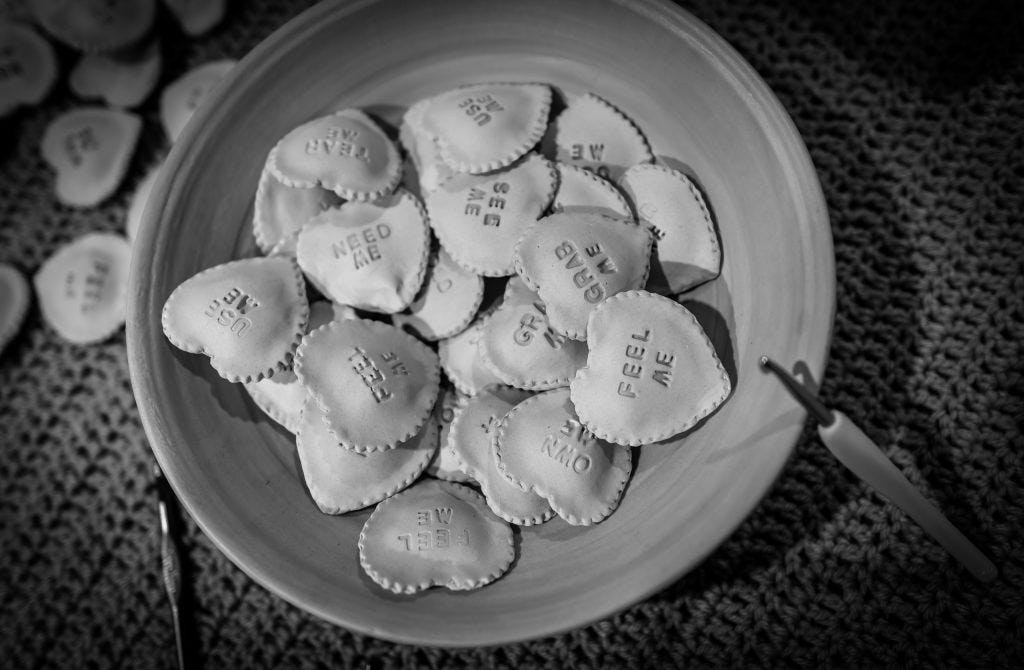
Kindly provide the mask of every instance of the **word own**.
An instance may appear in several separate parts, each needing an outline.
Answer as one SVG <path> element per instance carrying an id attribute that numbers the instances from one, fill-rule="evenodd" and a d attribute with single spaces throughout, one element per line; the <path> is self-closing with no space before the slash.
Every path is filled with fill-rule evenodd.
<path id="1" fill-rule="evenodd" d="M 557 435 L 547 435 L 541 447 L 541 453 L 556 461 L 576 474 L 582 474 L 589 470 L 592 464 L 592 458 L 581 451 L 590 446 L 593 440 L 593 435 L 578 421 L 567 419 Z"/>

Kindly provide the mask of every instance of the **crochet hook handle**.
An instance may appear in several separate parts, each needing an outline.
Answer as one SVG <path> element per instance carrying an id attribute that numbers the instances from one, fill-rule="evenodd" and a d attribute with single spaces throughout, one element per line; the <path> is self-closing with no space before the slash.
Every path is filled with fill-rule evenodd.
<path id="1" fill-rule="evenodd" d="M 821 438 L 829 449 L 845 466 L 903 510 L 980 581 L 987 582 L 995 578 L 997 571 L 995 565 L 913 486 L 872 440 L 844 414 L 837 410 L 832 410 L 833 422 L 818 428 Z"/>

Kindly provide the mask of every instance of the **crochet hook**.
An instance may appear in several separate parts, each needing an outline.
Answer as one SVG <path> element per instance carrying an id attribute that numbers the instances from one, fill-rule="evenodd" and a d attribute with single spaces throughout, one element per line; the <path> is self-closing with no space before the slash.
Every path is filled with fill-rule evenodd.
<path id="1" fill-rule="evenodd" d="M 823 443 L 841 463 L 903 510 L 969 571 L 978 581 L 989 582 L 997 576 L 996 566 L 913 486 L 877 445 L 842 412 L 828 408 L 812 393 L 767 356 L 761 356 L 761 365 L 775 374 L 798 402 L 802 404 L 818 424 L 818 432 Z"/>
<path id="2" fill-rule="evenodd" d="M 181 571 L 181 560 L 171 518 L 170 507 L 175 504 L 173 494 L 159 467 L 154 463 L 153 471 L 158 497 L 158 505 L 160 528 L 160 542 L 161 574 L 171 611 L 178 666 L 179 670 L 187 670 L 180 608 L 182 580 Z"/>

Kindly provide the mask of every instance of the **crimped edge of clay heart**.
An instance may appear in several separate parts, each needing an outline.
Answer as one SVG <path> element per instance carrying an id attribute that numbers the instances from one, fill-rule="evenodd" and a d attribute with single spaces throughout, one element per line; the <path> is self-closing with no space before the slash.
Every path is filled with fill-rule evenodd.
<path id="1" fill-rule="evenodd" d="M 645 159 L 635 164 L 653 163 L 654 155 L 649 140 L 640 128 L 627 114 L 612 103 L 592 92 L 587 93 L 577 97 L 577 100 L 589 98 L 598 104 L 610 110 L 613 114 L 624 122 L 624 127 L 631 131 L 645 155 Z M 557 157 L 557 147 L 561 146 L 559 142 L 559 132 L 561 128 L 560 124 L 568 112 L 574 108 L 571 100 L 562 112 L 552 122 L 554 129 L 553 134 Z M 626 166 L 627 169 L 632 166 Z"/>
<path id="2" fill-rule="evenodd" d="M 413 594 L 434 586 L 439 586 L 453 590 L 470 590 L 490 584 L 505 574 L 508 570 L 515 558 L 514 536 L 511 530 L 503 520 L 498 521 L 505 525 L 507 541 L 507 553 L 492 572 L 476 580 L 462 581 L 455 577 L 450 578 L 447 582 L 441 583 L 434 580 L 426 580 L 411 584 L 391 579 L 372 566 L 366 558 L 365 552 L 366 538 L 375 516 L 383 509 L 400 497 L 404 491 L 381 502 L 364 524 L 359 536 L 358 549 L 360 565 L 370 578 L 381 587 L 396 594 Z M 449 494 L 463 502 L 467 502 L 466 497 L 482 503 L 480 513 L 485 514 L 490 510 L 483 495 L 465 485 L 435 478 L 436 485 Z"/>
<path id="3" fill-rule="evenodd" d="M 271 171 L 264 167 L 261 171 L 253 204 L 253 214 L 252 221 L 254 238 L 257 245 L 265 255 L 270 255 L 273 248 L 285 238 L 271 240 L 267 228 L 265 213 L 261 205 L 265 197 L 268 179 L 277 179 Z"/>
<path id="4" fill-rule="evenodd" d="M 467 396 L 474 396 L 480 389 L 474 390 L 459 373 L 455 372 L 450 361 L 451 353 L 451 338 L 439 341 L 438 348 L 438 354 L 440 365 L 446 376 L 452 383 L 456 390 Z M 475 320 L 465 329 L 455 336 L 469 336 L 469 331 L 474 328 L 481 328 L 488 318 L 496 311 L 498 305 L 496 302 L 476 315 Z M 476 346 L 479 353 L 479 339 Z M 500 378 L 494 381 L 499 382 Z"/>
<path id="5" fill-rule="evenodd" d="M 461 398 L 455 408 L 445 447 L 454 455 L 460 472 L 478 484 L 486 502 L 491 511 L 504 520 L 522 526 L 529 526 L 542 524 L 554 517 L 556 513 L 547 502 L 546 511 L 531 517 L 524 517 L 509 513 L 496 504 L 489 477 L 481 477 L 478 470 L 470 466 L 461 456 L 459 450 L 455 448 L 454 439 L 456 432 L 456 423 L 464 414 L 470 398 Z M 488 446 L 488 452 L 493 459 L 493 439 Z M 514 390 L 517 387 L 505 385 Z"/>
<path id="6" fill-rule="evenodd" d="M 209 357 L 211 366 L 223 378 L 232 383 L 247 383 L 269 378 L 278 372 L 289 369 L 296 351 L 304 337 L 309 315 L 309 307 L 305 289 L 305 281 L 301 271 L 294 258 L 285 255 L 268 257 L 240 259 L 219 264 L 196 273 L 177 286 L 167 298 L 161 311 L 161 326 L 165 336 L 174 346 L 188 353 L 205 355 Z M 248 374 L 233 372 L 218 364 L 215 357 L 210 356 L 202 345 L 194 346 L 188 345 L 175 333 L 170 321 L 169 309 L 172 302 L 178 298 L 180 289 L 191 280 L 225 266 L 241 263 L 260 263 L 280 259 L 289 261 L 294 275 L 302 308 L 295 328 L 296 334 L 289 349 L 282 360 L 272 367 L 260 369 Z"/>
<path id="7" fill-rule="evenodd" d="M 464 316 L 446 329 L 429 334 L 424 333 L 411 322 L 415 315 L 411 314 L 399 313 L 392 315 L 392 321 L 395 326 L 401 328 L 408 327 L 413 329 L 421 339 L 434 342 L 454 336 L 462 332 L 472 323 L 476 316 L 483 299 L 485 288 L 483 278 L 476 273 L 476 291 L 470 308 L 465 312 Z M 420 289 L 416 296 L 429 285 L 424 274 Z M 430 257 L 434 254 L 428 253 L 426 267 L 431 269 Z M 470 272 L 460 265 L 456 264 L 460 269 Z M 438 262 L 440 262 L 439 255 L 442 249 L 438 249 Z M 415 296 L 409 305 L 416 301 Z"/>
<path id="8" fill-rule="evenodd" d="M 567 170 L 579 175 L 597 187 L 611 194 L 619 203 L 622 213 L 616 212 L 616 216 L 628 217 L 635 223 L 637 218 L 633 207 L 617 185 L 612 182 L 598 175 L 591 170 L 572 164 L 556 161 L 555 164 L 558 171 Z M 598 205 L 588 204 L 574 204 L 566 205 L 560 204 L 556 192 L 552 206 L 553 213 L 569 211 L 578 207 L 598 207 Z M 559 174 L 560 184 L 564 181 Z"/>
<path id="9" fill-rule="evenodd" d="M 493 435 L 491 448 L 500 474 L 517 487 L 525 491 L 532 492 L 545 499 L 557 515 L 571 525 L 578 526 L 588 526 L 601 522 L 616 510 L 621 500 L 626 485 L 631 477 L 632 463 L 632 456 L 629 449 L 617 444 L 610 445 L 615 449 L 612 466 L 623 466 L 620 460 L 624 457 L 626 461 L 622 468 L 625 473 L 611 501 L 606 503 L 605 507 L 588 517 L 579 517 L 556 503 L 551 495 L 531 482 L 528 482 L 517 474 L 510 471 L 501 456 L 501 445 L 509 422 L 515 413 L 526 404 L 539 401 L 546 394 L 542 393 L 531 397 L 514 406 L 499 423 Z"/>
<path id="10" fill-rule="evenodd" d="M 539 219 L 526 230 L 516 243 L 513 258 L 516 272 L 530 289 L 534 291 L 549 308 L 547 315 L 549 328 L 560 334 L 576 341 L 586 341 L 586 326 L 581 330 L 567 327 L 561 320 L 557 306 L 551 310 L 552 304 L 543 294 L 543 287 L 530 276 L 522 261 L 521 248 L 523 243 L 537 225 L 542 223 L 545 219 Z M 606 297 L 605 301 L 613 296 L 626 291 L 644 287 L 649 277 L 651 266 L 651 257 L 654 240 L 653 233 L 647 228 L 632 220 L 621 217 L 613 216 L 598 212 L 588 214 L 628 226 L 632 226 L 646 233 L 646 252 L 641 254 L 645 260 L 635 276 L 627 283 L 634 288 L 628 288 Z M 554 214 L 573 214 L 562 211 Z"/>
<path id="11" fill-rule="evenodd" d="M 401 156 L 393 141 L 386 135 L 376 122 L 361 110 L 353 108 L 347 108 L 312 119 L 308 123 L 330 116 L 344 116 L 350 118 L 356 118 L 378 132 L 385 143 L 389 170 L 379 180 L 379 186 L 370 190 L 357 190 L 335 183 L 329 183 L 322 177 L 312 180 L 307 180 L 294 177 L 285 173 L 279 164 L 278 157 L 282 143 L 295 129 L 306 124 L 301 124 L 287 133 L 273 146 L 268 155 L 266 166 L 280 182 L 290 187 L 307 189 L 319 186 L 331 191 L 346 200 L 365 202 L 373 201 L 393 192 L 401 181 L 403 169 Z"/>
<path id="12" fill-rule="evenodd" d="M 694 182 L 685 173 L 660 164 L 638 164 L 629 168 L 619 180 L 621 185 L 630 195 L 635 202 L 636 198 L 633 190 L 627 183 L 627 176 L 631 172 L 641 172 L 648 171 L 664 173 L 683 184 L 687 187 L 700 207 L 705 225 L 707 237 L 710 241 L 718 266 L 706 278 L 680 286 L 667 286 L 669 291 L 676 294 L 688 291 L 719 276 L 721 272 L 722 252 L 710 213 L 703 195 Z M 637 220 L 640 225 L 644 225 L 637 215 Z"/>
<path id="13" fill-rule="evenodd" d="M 414 426 L 402 436 L 389 440 L 367 444 L 358 444 L 342 439 L 333 425 L 329 415 L 331 408 L 323 393 L 311 388 L 302 374 L 305 346 L 320 333 L 354 321 L 350 320 L 332 321 L 317 328 L 305 335 L 295 353 L 293 368 L 300 383 L 310 396 L 314 398 L 329 432 L 334 435 L 341 447 L 362 454 L 393 449 L 419 432 L 431 416 L 440 388 L 440 368 L 437 354 L 417 338 L 390 324 L 366 319 L 354 319 L 372 330 L 380 330 L 394 331 L 414 344 L 409 348 L 424 365 L 426 376 L 423 385 L 433 388 L 433 392 L 422 404 L 426 407 L 421 411 L 415 405 L 411 411 L 417 419 Z"/>
<path id="14" fill-rule="evenodd" d="M 301 456 L 302 450 L 297 446 L 302 437 L 301 429 L 295 432 L 297 452 L 304 480 L 314 502 L 322 513 L 329 515 L 338 515 L 362 509 L 382 501 L 402 491 L 412 485 L 423 473 L 435 454 L 439 437 L 436 425 L 430 426 L 435 421 L 432 417 L 424 427 L 423 431 L 434 430 L 433 447 L 423 448 L 416 447 L 418 452 L 417 457 L 410 460 L 413 466 L 402 480 L 383 491 L 378 490 L 348 506 L 333 507 L 324 505 L 313 492 L 313 488 L 306 477 L 307 467 Z"/>
<path id="15" fill-rule="evenodd" d="M 302 236 L 314 228 L 323 225 L 330 225 L 318 220 L 320 216 L 330 211 L 342 212 L 349 203 L 345 203 L 337 207 L 326 210 L 308 220 L 296 233 L 296 249 L 295 258 L 301 269 L 314 287 L 333 302 L 351 306 L 355 308 L 382 314 L 395 314 L 407 308 L 412 302 L 422 286 L 430 253 L 430 227 L 427 211 L 418 197 L 407 189 L 399 187 L 391 197 L 396 200 L 392 207 L 400 207 L 400 201 L 407 200 L 411 202 L 420 224 L 419 256 L 414 274 L 409 275 L 410 281 L 404 282 L 396 294 L 400 306 L 394 311 L 384 311 L 379 303 L 366 301 L 366 302 L 352 300 L 352 296 L 339 296 L 329 290 L 326 283 L 322 279 L 323 274 L 315 272 L 311 265 L 308 271 L 303 265 L 305 260 L 310 260 L 306 254 L 302 254 L 300 259 L 299 246 Z"/>
<path id="16" fill-rule="evenodd" d="M 544 391 L 567 386 L 571 380 L 571 376 L 558 377 L 543 380 L 527 379 L 503 370 L 495 363 L 491 357 L 483 332 L 478 343 L 478 348 L 481 360 L 487 368 L 507 385 L 517 388 L 532 391 Z M 497 304 L 492 314 L 500 311 L 506 303 L 512 291 L 512 281 L 506 284 L 501 303 Z"/>
<path id="17" fill-rule="evenodd" d="M 536 146 L 547 130 L 552 98 L 552 92 L 549 84 L 540 82 L 487 82 L 460 86 L 455 89 L 495 86 L 530 86 L 542 88 L 543 92 L 537 111 L 529 130 L 521 142 L 505 156 L 484 162 L 473 162 L 464 160 L 460 157 L 453 155 L 453 149 L 444 137 L 432 132 L 429 133 L 438 143 L 442 160 L 457 173 L 479 174 L 495 171 L 511 164 L 523 156 Z M 429 104 L 422 114 L 426 115 L 429 111 Z"/>
<path id="18" fill-rule="evenodd" d="M 577 403 L 574 397 L 580 393 L 577 389 L 586 382 L 594 349 L 589 349 L 587 365 L 579 370 L 570 384 L 570 398 L 581 422 L 595 435 L 604 440 L 624 446 L 639 446 L 664 440 L 690 429 L 721 406 L 728 398 L 732 391 L 732 384 L 712 342 L 693 314 L 681 304 L 670 298 L 645 291 L 632 290 L 618 293 L 604 301 L 599 308 L 611 300 L 623 299 L 630 296 L 649 296 L 666 302 L 681 310 L 691 321 L 703 338 L 703 342 L 715 360 L 717 371 L 724 390 L 721 395 L 714 399 L 695 416 L 662 432 L 638 437 L 606 430 L 599 425 L 600 412 L 591 414 L 585 404 Z M 593 311 L 588 321 L 588 330 L 594 317 Z"/>
<path id="19" fill-rule="evenodd" d="M 459 244 L 454 239 L 458 237 L 459 231 L 449 229 L 443 222 L 444 217 L 433 217 L 429 219 L 431 228 L 441 244 L 456 263 L 465 269 L 485 277 L 506 277 L 517 273 L 511 257 L 508 264 L 499 268 L 493 265 L 485 265 L 463 254 Z M 523 161 L 518 165 L 510 165 L 503 169 L 510 171 L 524 167 L 528 162 L 537 159 L 547 164 L 548 172 L 548 189 L 543 195 L 543 204 L 538 210 L 536 219 L 527 223 L 523 230 L 523 234 L 547 211 L 557 191 L 559 183 L 559 176 L 553 162 L 540 154 L 528 152 L 516 160 Z M 457 173 L 448 177 L 437 190 L 443 189 L 443 184 L 459 175 Z M 486 177 L 493 176 L 488 174 L 475 175 L 473 176 Z M 429 200 L 429 195 L 423 199 Z"/>
<path id="20" fill-rule="evenodd" d="M 270 400 L 270 396 L 264 389 L 259 386 L 259 382 L 244 382 L 243 387 L 252 399 L 255 405 L 266 415 L 294 435 L 296 435 L 301 421 L 301 410 L 298 415 L 293 415 L 283 410 L 275 402 Z M 297 378 L 294 383 L 298 383 Z"/>

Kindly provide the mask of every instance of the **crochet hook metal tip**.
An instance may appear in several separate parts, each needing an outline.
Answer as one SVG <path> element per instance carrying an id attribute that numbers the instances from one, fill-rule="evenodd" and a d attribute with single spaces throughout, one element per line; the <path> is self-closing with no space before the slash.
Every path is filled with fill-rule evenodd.
<path id="1" fill-rule="evenodd" d="M 766 356 L 761 356 L 760 365 L 775 374 L 792 394 L 819 423 L 818 431 L 822 441 L 835 457 L 856 475 L 873 487 L 904 511 L 980 581 L 987 582 L 993 580 L 998 572 L 994 564 L 972 543 L 934 506 L 926 499 L 888 458 L 880 448 L 841 411 L 828 409 L 811 391 L 797 381 L 783 368 Z"/>
<path id="2" fill-rule="evenodd" d="M 775 374 L 798 402 L 805 407 L 814 419 L 821 425 L 826 426 L 834 422 L 833 413 L 820 400 L 782 368 L 779 364 L 772 360 L 768 356 L 762 355 L 760 359 L 761 366 L 769 370 Z"/>

